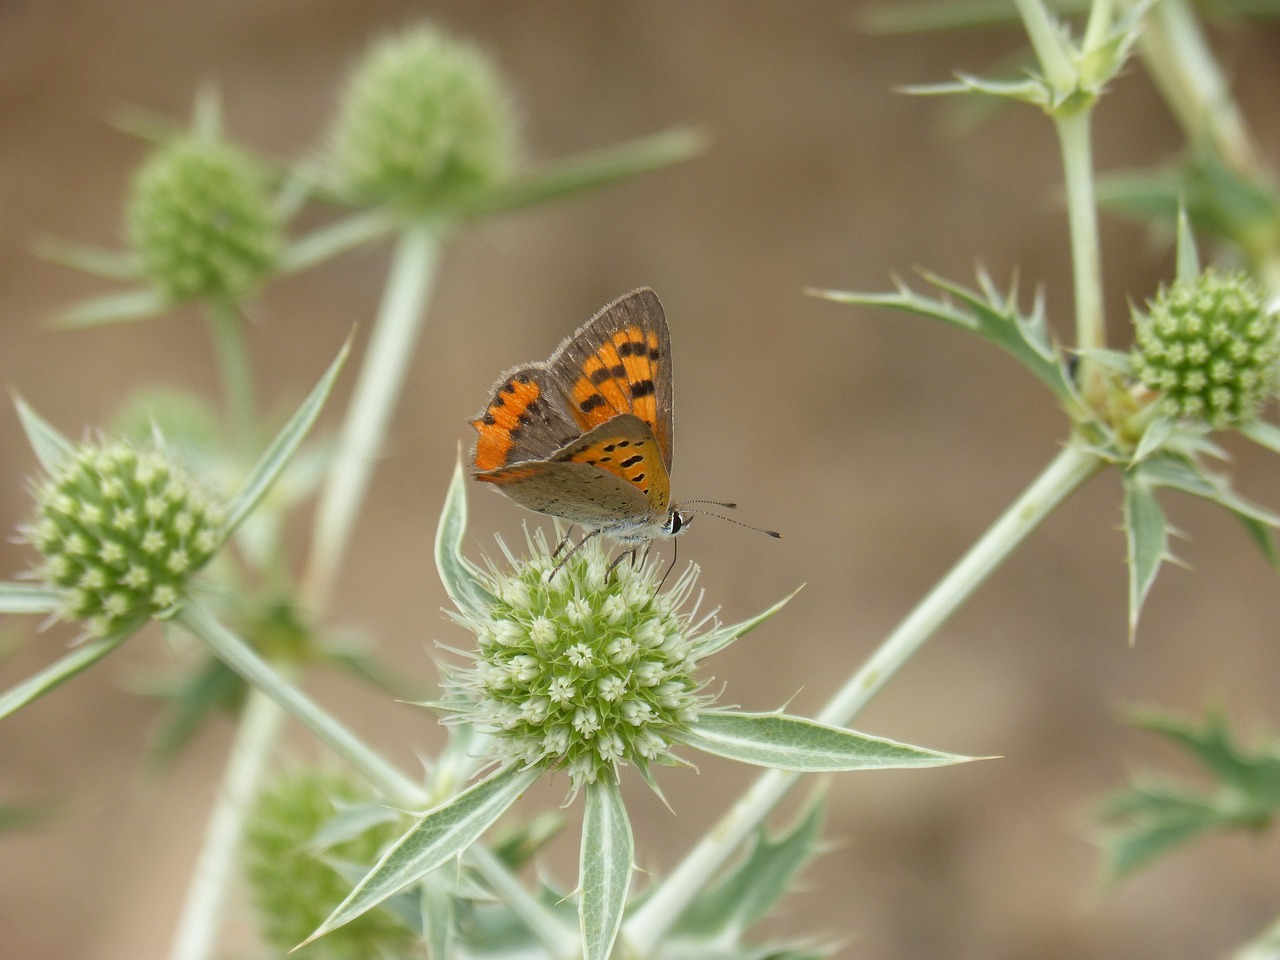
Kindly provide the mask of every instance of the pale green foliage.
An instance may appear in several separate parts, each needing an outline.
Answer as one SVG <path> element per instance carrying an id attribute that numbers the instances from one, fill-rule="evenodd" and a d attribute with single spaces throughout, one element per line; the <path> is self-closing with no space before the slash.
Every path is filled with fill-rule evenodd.
<path id="1" fill-rule="evenodd" d="M 1188 840 L 1211 830 L 1232 829 L 1259 830 L 1271 824 L 1280 808 L 1280 745 L 1274 739 L 1251 751 L 1236 742 L 1224 716 L 1212 711 L 1201 726 L 1188 719 L 1162 713 L 1150 712 L 1133 717 L 1134 726 L 1153 732 L 1178 747 L 1201 767 L 1211 780 L 1209 787 L 1200 787 L 1149 774 L 1136 777 L 1130 787 L 1107 798 L 1098 815 L 1109 826 L 1102 840 L 1107 854 L 1107 873 L 1115 880 L 1182 846 Z"/>

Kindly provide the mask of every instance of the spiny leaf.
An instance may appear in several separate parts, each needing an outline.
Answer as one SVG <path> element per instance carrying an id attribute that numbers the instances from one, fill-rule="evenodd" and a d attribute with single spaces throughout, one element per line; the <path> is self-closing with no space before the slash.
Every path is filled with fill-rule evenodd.
<path id="1" fill-rule="evenodd" d="M 259 502 L 282 472 L 316 420 L 333 386 L 350 350 L 351 342 L 348 338 L 330 366 L 310 394 L 269 446 L 243 483 L 239 491 L 229 506 L 224 535 L 229 535 Z"/>
<path id="2" fill-rule="evenodd" d="M 597 150 L 560 160 L 526 174 L 475 200 L 474 204 L 462 211 L 463 216 L 474 217 L 518 209 L 626 180 L 637 175 L 661 169 L 697 156 L 706 146 L 706 138 L 697 128 L 681 127 L 605 149 Z"/>
<path id="3" fill-rule="evenodd" d="M 304 943 L 310 942 L 349 922 L 423 877 L 437 867 L 462 854 L 495 821 L 499 818 L 538 777 L 537 769 L 521 770 L 510 766 L 481 781 L 422 816 L 411 829 L 394 844 L 349 895 Z"/>
<path id="4" fill-rule="evenodd" d="M 717 627 L 699 638 L 694 644 L 693 655 L 699 659 L 703 659 L 716 653 L 728 646 L 745 634 L 770 618 L 780 610 L 803 589 L 803 585 L 761 613 L 737 624 Z"/>
<path id="5" fill-rule="evenodd" d="M 86 669 L 110 653 L 126 640 L 135 631 L 128 631 L 86 642 L 78 646 L 50 666 L 15 685 L 0 695 L 0 720 L 10 715 Z"/>
<path id="6" fill-rule="evenodd" d="M 439 575 L 449 597 L 461 609 L 475 616 L 495 601 L 484 588 L 478 570 L 462 553 L 462 543 L 467 523 L 467 502 L 464 471 L 460 451 L 437 529 L 435 555 Z"/>
<path id="7" fill-rule="evenodd" d="M 1202 724 L 1161 712 L 1149 712 L 1136 715 L 1131 722 L 1176 744 L 1200 764 L 1214 781 L 1212 789 L 1205 790 L 1143 776 L 1128 788 L 1109 797 L 1099 808 L 1099 819 L 1111 826 L 1102 836 L 1109 876 L 1114 879 L 1174 850 L 1196 836 L 1213 830 L 1258 829 L 1272 822 L 1280 808 L 1280 744 L 1271 742 L 1252 753 L 1237 745 L 1221 713 L 1210 713 Z"/>
<path id="8" fill-rule="evenodd" d="M 15 614 L 48 614 L 56 612 L 61 605 L 62 595 L 59 590 L 31 583 L 0 582 L 0 613 Z"/>
<path id="9" fill-rule="evenodd" d="M 1007 295 L 998 292 L 989 277 L 979 271 L 979 292 L 926 272 L 924 278 L 948 296 L 940 298 L 922 296 L 899 282 L 897 292 L 874 294 L 813 289 L 812 294 L 843 303 L 890 308 L 936 320 L 976 333 L 1012 355 L 1052 390 L 1063 403 L 1075 404 L 1075 390 L 1049 338 L 1042 299 L 1038 297 L 1031 313 L 1023 313 L 1018 309 L 1016 283 Z M 949 296 L 959 299 L 959 306 Z"/>
<path id="10" fill-rule="evenodd" d="M 1280 427 L 1268 422 L 1260 420 L 1254 420 L 1239 428 L 1239 432 L 1252 441 L 1276 453 L 1280 453 Z"/>
<path id="11" fill-rule="evenodd" d="M 617 783 L 606 779 L 587 786 L 580 856 L 580 927 L 584 960 L 608 960 L 622 923 L 633 870 L 634 843 L 630 824 Z"/>
<path id="12" fill-rule="evenodd" d="M 752 764 L 799 772 L 847 771 L 867 769 L 935 766 L 965 762 L 973 758 L 931 751 L 780 713 L 761 714 L 711 710 L 702 712 L 695 725 L 675 737 L 690 746 L 716 755 Z"/>
<path id="13" fill-rule="evenodd" d="M 1124 475 L 1124 523 L 1127 540 L 1129 580 L 1129 642 L 1134 640 L 1141 609 L 1163 562 L 1172 558 L 1168 548 L 1169 526 L 1155 497 L 1152 484 L 1142 475 L 1140 466 Z"/>
<path id="14" fill-rule="evenodd" d="M 700 894 L 673 929 L 673 935 L 701 938 L 717 942 L 732 941 L 753 923 L 765 917 L 790 889 L 795 876 L 815 856 L 823 808 L 821 800 L 814 800 L 788 829 L 772 839 L 763 827 L 758 830 L 744 858 L 712 888 Z"/>
<path id="15" fill-rule="evenodd" d="M 50 424 L 36 413 L 21 397 L 15 397 L 15 404 L 22 427 L 32 448 L 46 473 L 50 475 L 56 474 L 64 461 L 74 454 L 75 446 Z"/>
<path id="16" fill-rule="evenodd" d="M 142 288 L 110 294 L 86 300 L 57 314 L 53 319 L 57 326 L 72 329 L 84 329 L 114 324 L 150 319 L 161 315 L 171 305 L 162 292 L 151 288 Z"/>

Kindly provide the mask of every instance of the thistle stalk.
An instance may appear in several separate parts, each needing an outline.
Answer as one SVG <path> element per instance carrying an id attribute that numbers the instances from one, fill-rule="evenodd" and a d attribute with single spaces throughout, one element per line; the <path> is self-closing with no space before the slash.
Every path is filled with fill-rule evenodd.
<path id="1" fill-rule="evenodd" d="M 936 631 L 1055 508 L 1104 465 L 1101 460 L 1078 444 L 1070 443 L 905 619 L 817 716 L 818 723 L 847 725 Z M 649 955 L 693 900 L 799 779 L 799 774 L 772 769 L 758 778 L 634 914 L 624 926 L 624 938 L 637 956 Z"/>
<path id="2" fill-rule="evenodd" d="M 203 960 L 214 953 L 219 921 L 236 864 L 245 815 L 257 793 L 257 786 L 274 750 L 284 714 L 272 700 L 256 689 L 251 689 L 241 712 L 233 746 L 220 784 L 214 809 L 208 821 L 203 842 L 169 954 L 170 960 Z"/>
<path id="3" fill-rule="evenodd" d="M 336 460 L 326 480 L 316 512 L 311 552 L 301 591 L 305 605 L 314 611 L 322 606 L 331 589 L 365 495 L 375 462 L 381 451 L 395 403 L 402 389 L 425 318 L 425 305 L 430 299 L 441 250 L 440 227 L 434 223 L 418 221 L 406 226 L 399 237 L 372 337 L 339 439 Z"/>

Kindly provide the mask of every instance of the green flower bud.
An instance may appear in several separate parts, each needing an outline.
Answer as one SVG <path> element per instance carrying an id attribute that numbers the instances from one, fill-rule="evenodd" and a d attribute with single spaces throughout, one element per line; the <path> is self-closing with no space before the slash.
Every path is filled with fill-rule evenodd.
<path id="1" fill-rule="evenodd" d="M 103 636 L 138 626 L 149 617 L 166 618 L 179 610 L 189 580 L 210 558 L 222 540 L 223 510 L 206 499 L 190 479 L 158 452 L 140 452 L 122 442 L 104 446 L 82 445 L 36 490 L 37 518 L 22 532 L 44 557 L 35 574 L 51 586 L 65 590 L 63 617 L 84 621 L 90 635 Z"/>
<path id="2" fill-rule="evenodd" d="M 404 825 L 391 810 L 375 825 L 320 851 L 315 843 L 318 830 L 328 826 L 343 809 L 373 802 L 373 797 L 354 780 L 336 772 L 301 771 L 282 778 L 260 794 L 247 819 L 245 835 L 245 870 L 264 941 L 286 954 L 318 928 L 330 911 L 350 893 L 352 880 L 338 870 L 345 864 L 362 873 L 376 862 L 382 849 L 398 837 Z M 296 952 L 301 960 L 349 960 L 414 955 L 415 934 L 385 911 L 372 910 Z"/>
<path id="3" fill-rule="evenodd" d="M 456 670 L 452 677 L 459 694 L 445 705 L 449 722 L 468 722 L 493 735 L 492 748 L 500 762 L 568 769 L 574 788 L 606 778 L 616 780 L 620 764 L 631 763 L 646 771 L 650 762 L 678 763 L 668 752 L 673 733 L 687 729 L 711 700 L 696 677 L 695 634 L 690 615 L 678 612 L 695 586 L 696 568 L 692 567 L 666 593 L 659 593 L 654 565 L 622 563 L 612 570 L 599 537 L 587 543 L 549 577 L 556 564 L 539 534 L 533 557 L 505 573 L 492 568 L 485 586 L 495 601 L 481 616 L 456 615 L 478 638 L 472 666 Z"/>
<path id="4" fill-rule="evenodd" d="M 511 106 L 494 67 L 477 49 L 427 28 L 421 28 L 375 45 L 349 80 L 333 135 L 333 153 L 342 185 L 357 201 L 390 204 L 416 212 L 445 206 L 504 180 L 513 165 L 516 143 L 516 124 Z"/>
<path id="5" fill-rule="evenodd" d="M 1268 397 L 1276 390 L 1280 374 L 1277 314 L 1266 309 L 1262 291 L 1247 275 L 1238 272 L 1222 274 L 1211 268 L 1192 280 L 1178 280 L 1169 288 L 1162 287 L 1145 314 L 1135 312 L 1134 372 L 1143 385 L 1161 394 L 1161 410 L 1169 416 L 1202 421 L 1217 429 L 1243 424 L 1255 417 Z"/>
<path id="6" fill-rule="evenodd" d="M 202 298 L 240 301 L 255 292 L 276 262 L 281 243 L 281 226 L 270 202 L 262 173 L 249 158 L 228 144 L 192 137 L 174 140 L 154 153 L 136 176 L 126 217 L 128 236 L 146 276 L 175 303 Z"/>

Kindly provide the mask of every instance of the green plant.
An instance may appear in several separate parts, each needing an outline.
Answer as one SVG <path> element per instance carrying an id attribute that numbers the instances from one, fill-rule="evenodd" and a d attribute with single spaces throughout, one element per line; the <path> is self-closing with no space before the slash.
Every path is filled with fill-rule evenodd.
<path id="1" fill-rule="evenodd" d="M 298 678 L 316 664 L 337 664 L 390 687 L 374 661 L 336 645 L 326 609 L 424 319 L 444 246 L 471 222 L 662 167 L 695 153 L 700 137 L 683 130 L 531 171 L 522 171 L 510 104 L 493 67 L 474 49 L 426 28 L 381 43 L 354 76 L 321 157 L 286 169 L 225 142 L 216 98 L 201 96 L 190 131 L 164 130 L 134 189 L 127 255 L 49 243 L 50 256 L 137 285 L 65 311 L 70 327 L 153 318 L 177 303 L 198 303 L 206 313 L 230 416 L 221 427 L 197 403 L 183 416 L 130 415 L 114 436 L 75 446 L 24 403 L 17 409 L 45 473 L 25 538 L 40 551 L 29 582 L 0 584 L 0 611 L 56 615 L 82 624 L 84 642 L 0 696 L 0 717 L 21 709 L 107 656 L 153 619 L 203 652 L 198 666 L 166 692 L 175 714 L 158 747 L 168 757 L 214 709 L 234 710 L 239 729 L 171 955 L 184 960 L 212 957 L 236 850 L 242 847 L 270 946 L 317 956 L 466 956 L 796 958 L 826 955 L 826 943 L 752 943 L 751 925 L 771 912 L 818 849 L 819 799 L 774 836 L 762 824 L 805 773 L 946 765 L 968 759 L 861 734 L 847 727 L 938 629 L 1066 498 L 1104 469 L 1120 474 L 1128 552 L 1131 638 L 1151 586 L 1170 553 L 1170 527 L 1156 494 L 1179 489 L 1228 509 L 1276 562 L 1271 536 L 1280 516 L 1242 497 L 1216 468 L 1213 431 L 1229 429 L 1280 453 L 1280 428 L 1263 419 L 1277 379 L 1276 239 L 1261 201 L 1242 214 L 1223 198 L 1271 196 L 1258 169 L 1240 169 L 1242 128 L 1221 112 L 1182 110 L 1205 154 L 1161 203 L 1148 202 L 1158 177 L 1112 187 L 1110 201 L 1176 220 L 1178 275 L 1135 316 L 1136 349 L 1119 351 L 1105 310 L 1091 111 L 1136 52 L 1182 101 L 1214 82 L 1203 61 L 1168 56 L 1171 36 L 1196 39 L 1183 3 L 1090 3 L 1078 34 L 1037 0 L 1016 3 L 1039 68 L 1015 80 L 968 77 L 916 93 L 974 94 L 1038 108 L 1051 120 L 1061 144 L 1074 274 L 1074 342 L 1056 342 L 1041 299 L 1028 307 L 982 272 L 972 288 L 925 273 L 932 292 L 820 293 L 835 302 L 893 309 L 957 326 L 1005 350 L 1049 390 L 1064 415 L 1062 450 L 814 718 L 719 707 L 704 662 L 777 613 L 785 600 L 733 626 L 696 612 L 693 567 L 665 589 L 651 564 L 613 566 L 598 539 L 559 563 L 542 531 L 490 562 L 465 555 L 466 481 L 459 465 L 440 514 L 434 561 L 466 640 L 453 640 L 437 696 L 411 695 L 443 718 L 450 740 L 421 781 L 400 770 L 303 692 Z M 346 346 L 290 419 L 264 432 L 244 326 L 244 303 L 275 278 L 316 268 L 336 254 L 388 236 L 395 242 L 383 297 L 337 438 L 325 445 L 306 441 L 344 366 Z M 1241 752 L 1221 725 L 1148 724 L 1186 746 L 1224 785 L 1215 795 L 1139 787 L 1107 808 L 1127 830 L 1112 849 L 1117 873 L 1213 827 L 1261 827 L 1274 816 L 1273 751 Z M 619 784 L 632 767 L 660 797 L 663 767 L 688 765 L 692 750 L 766 769 L 670 874 L 633 890 L 635 844 Z M 537 816 L 517 822 L 521 794 L 561 769 L 584 810 L 576 888 L 516 876 L 559 824 Z M 271 783 L 267 770 L 286 713 L 346 761 L 358 779 L 307 771 Z M 318 496 L 305 567 L 296 578 L 283 560 L 283 524 L 312 495 Z M 1241 270 L 1202 269 L 1192 228 L 1212 226 L 1241 250 Z M 293 226 L 304 205 L 333 219 L 301 237 Z"/>

